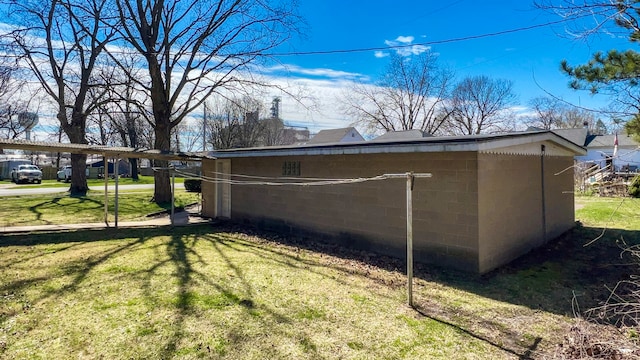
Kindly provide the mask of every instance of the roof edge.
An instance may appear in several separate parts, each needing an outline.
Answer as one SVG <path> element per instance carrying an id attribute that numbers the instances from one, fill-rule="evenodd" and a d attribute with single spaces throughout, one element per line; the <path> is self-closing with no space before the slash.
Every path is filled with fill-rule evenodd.
<path id="1" fill-rule="evenodd" d="M 586 154 L 586 149 L 548 130 L 540 131 L 514 133 L 495 135 L 481 135 L 442 137 L 430 137 L 418 139 L 382 141 L 369 141 L 345 143 L 313 144 L 294 146 L 281 146 L 257 148 L 245 148 L 214 151 L 209 153 L 212 157 L 221 158 L 261 157 L 282 156 L 329 155 L 341 155 L 387 153 L 434 152 L 461 151 L 487 151 L 515 145 L 546 141 L 552 141 L 577 155 Z"/>

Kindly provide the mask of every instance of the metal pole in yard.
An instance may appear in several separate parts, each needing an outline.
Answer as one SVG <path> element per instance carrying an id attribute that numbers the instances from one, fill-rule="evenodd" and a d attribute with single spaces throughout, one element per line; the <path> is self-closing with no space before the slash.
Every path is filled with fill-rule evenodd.
<path id="1" fill-rule="evenodd" d="M 170 166 L 170 171 L 172 171 L 172 180 L 171 199 L 171 218 L 170 218 L 172 227 L 175 223 L 174 217 L 175 211 L 175 173 L 174 169 Z"/>
<path id="2" fill-rule="evenodd" d="M 108 220 L 108 178 L 105 174 L 105 171 L 103 171 L 103 176 L 105 181 L 104 188 L 104 197 L 105 195 L 104 202 L 104 211 L 105 211 L 104 215 L 104 219 L 105 223 L 107 226 L 109 225 Z M 103 161 L 104 169 L 107 169 L 107 158 L 105 153 L 103 156 Z"/>
<path id="3" fill-rule="evenodd" d="M 413 219 L 412 198 L 412 194 L 415 178 L 432 178 L 432 173 L 419 173 L 407 172 L 403 174 L 384 174 L 384 177 L 389 179 L 400 178 L 406 178 L 407 182 L 406 185 L 406 226 L 407 231 L 406 235 L 407 249 L 407 277 L 408 285 L 407 283 L 408 304 L 413 307 Z"/>
<path id="4" fill-rule="evenodd" d="M 413 228 L 412 224 L 413 220 L 412 201 L 412 194 L 414 179 L 412 171 L 405 174 L 407 179 L 406 188 L 406 210 L 407 232 L 407 278 L 408 284 L 407 288 L 408 296 L 408 302 L 409 306 L 413 307 Z"/>
<path id="5" fill-rule="evenodd" d="M 115 186 L 115 226 L 116 230 L 118 227 L 118 207 L 119 203 L 118 194 L 119 173 L 118 168 L 119 159 L 117 156 L 115 159 L 114 166 Z"/>

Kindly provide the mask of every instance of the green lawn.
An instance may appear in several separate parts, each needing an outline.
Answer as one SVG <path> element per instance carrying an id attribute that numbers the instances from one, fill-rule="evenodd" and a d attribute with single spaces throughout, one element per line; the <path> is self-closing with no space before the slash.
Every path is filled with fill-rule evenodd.
<path id="1" fill-rule="evenodd" d="M 589 226 L 614 228 L 630 230 L 640 230 L 640 199 L 628 198 L 607 198 L 582 196 L 576 198 L 576 218 L 584 224 Z"/>
<path id="2" fill-rule="evenodd" d="M 287 238 L 267 233 L 251 233 L 236 227 L 202 225 L 180 228 L 86 231 L 0 237 L 0 358 L 200 359 L 537 359 L 566 358 L 571 344 L 567 338 L 578 329 L 590 329 L 591 342 L 601 340 L 605 347 L 615 339 L 617 347 L 634 348 L 632 330 L 578 320 L 575 315 L 608 297 L 606 286 L 628 275 L 615 240 L 622 236 L 629 241 L 638 241 L 638 228 L 614 229 L 588 247 L 582 246 L 601 233 L 602 216 L 590 222 L 580 218 L 581 210 L 588 213 L 608 202 L 589 199 L 577 215 L 585 225 L 504 267 L 481 277 L 432 266 L 416 266 L 415 309 L 406 305 L 404 261 L 302 239 Z"/>
<path id="3" fill-rule="evenodd" d="M 397 271 L 376 267 L 358 260 L 351 260 L 300 248 L 269 242 L 257 237 L 217 231 L 207 226 L 173 229 L 169 235 L 166 229 L 98 232 L 90 231 L 0 238 L 0 265 L 4 275 L 0 280 L 0 330 L 0 355 L 9 358 L 54 358 L 165 359 L 169 358 L 280 359 L 432 359 L 490 359 L 513 358 L 538 345 L 542 335 L 547 346 L 555 341 L 549 334 L 567 326 L 567 317 L 547 312 L 536 312 L 524 306 L 496 300 L 434 281 L 418 280 L 416 294 L 425 316 L 405 305 L 404 277 Z M 513 320 L 504 323 L 505 315 Z"/>
<path id="4" fill-rule="evenodd" d="M 41 184 L 14 184 L 8 180 L 0 181 L 0 184 L 12 185 L 12 187 L 19 188 L 33 188 L 56 187 L 70 187 L 69 183 L 62 182 L 54 180 L 43 180 Z M 146 176 L 140 175 L 138 180 L 123 177 L 118 179 L 118 185 L 131 185 L 154 184 L 154 176 Z M 87 182 L 88 186 L 103 186 L 105 182 L 104 179 L 88 179 Z M 183 177 L 176 177 L 175 180 L 176 184 L 181 184 L 185 181 Z M 108 185 L 115 185 L 115 179 L 108 179 Z"/>
<path id="5" fill-rule="evenodd" d="M 65 193 L 53 195 L 30 195 L 7 197 L 0 198 L 2 202 L 0 206 L 0 226 L 12 226 L 100 222 L 104 221 L 104 193 L 99 191 L 90 191 L 88 195 L 83 197 L 71 197 Z M 153 194 L 153 189 L 131 191 L 120 191 L 119 196 L 118 212 L 120 221 L 129 221 L 145 219 L 146 215 L 169 209 L 171 205 L 167 204 L 159 205 L 151 201 Z M 176 207 L 182 207 L 199 201 L 200 193 L 188 193 L 181 189 L 176 189 Z M 108 198 L 110 220 L 114 219 L 115 195 L 111 192 Z"/>

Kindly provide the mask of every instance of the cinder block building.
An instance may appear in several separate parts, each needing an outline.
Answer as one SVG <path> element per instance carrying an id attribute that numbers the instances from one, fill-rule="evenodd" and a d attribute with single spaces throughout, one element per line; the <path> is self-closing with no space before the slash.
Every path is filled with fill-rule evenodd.
<path id="1" fill-rule="evenodd" d="M 550 131 L 536 131 L 520 133 L 453 137 L 425 137 L 416 139 L 325 144 L 225 150 L 211 153 L 217 160 L 203 160 L 203 176 L 221 181 L 203 183 L 203 214 L 212 217 L 224 217 L 270 229 L 324 238 L 345 245 L 404 258 L 406 251 L 406 180 L 394 179 L 322 186 L 266 185 L 275 182 L 285 183 L 305 182 L 309 179 L 341 179 L 368 178 L 384 174 L 412 172 L 433 174 L 431 178 L 415 179 L 413 195 L 413 244 L 415 261 L 440 264 L 479 273 L 484 273 L 508 262 L 570 229 L 574 226 L 573 163 L 573 156 L 586 154 L 584 148 Z"/>

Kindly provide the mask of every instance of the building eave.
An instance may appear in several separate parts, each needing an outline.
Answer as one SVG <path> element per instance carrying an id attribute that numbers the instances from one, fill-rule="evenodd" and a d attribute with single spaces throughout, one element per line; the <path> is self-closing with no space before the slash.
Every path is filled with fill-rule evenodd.
<path id="1" fill-rule="evenodd" d="M 539 142 L 550 141 L 577 155 L 586 155 L 586 149 L 550 131 L 537 131 L 535 132 L 515 133 L 499 135 L 466 136 L 450 137 L 434 137 L 418 139 L 388 141 L 341 143 L 294 146 L 287 146 L 222 150 L 208 153 L 213 157 L 220 158 L 265 157 L 290 156 L 346 155 L 369 154 L 429 152 L 489 152 L 497 149 Z"/>

